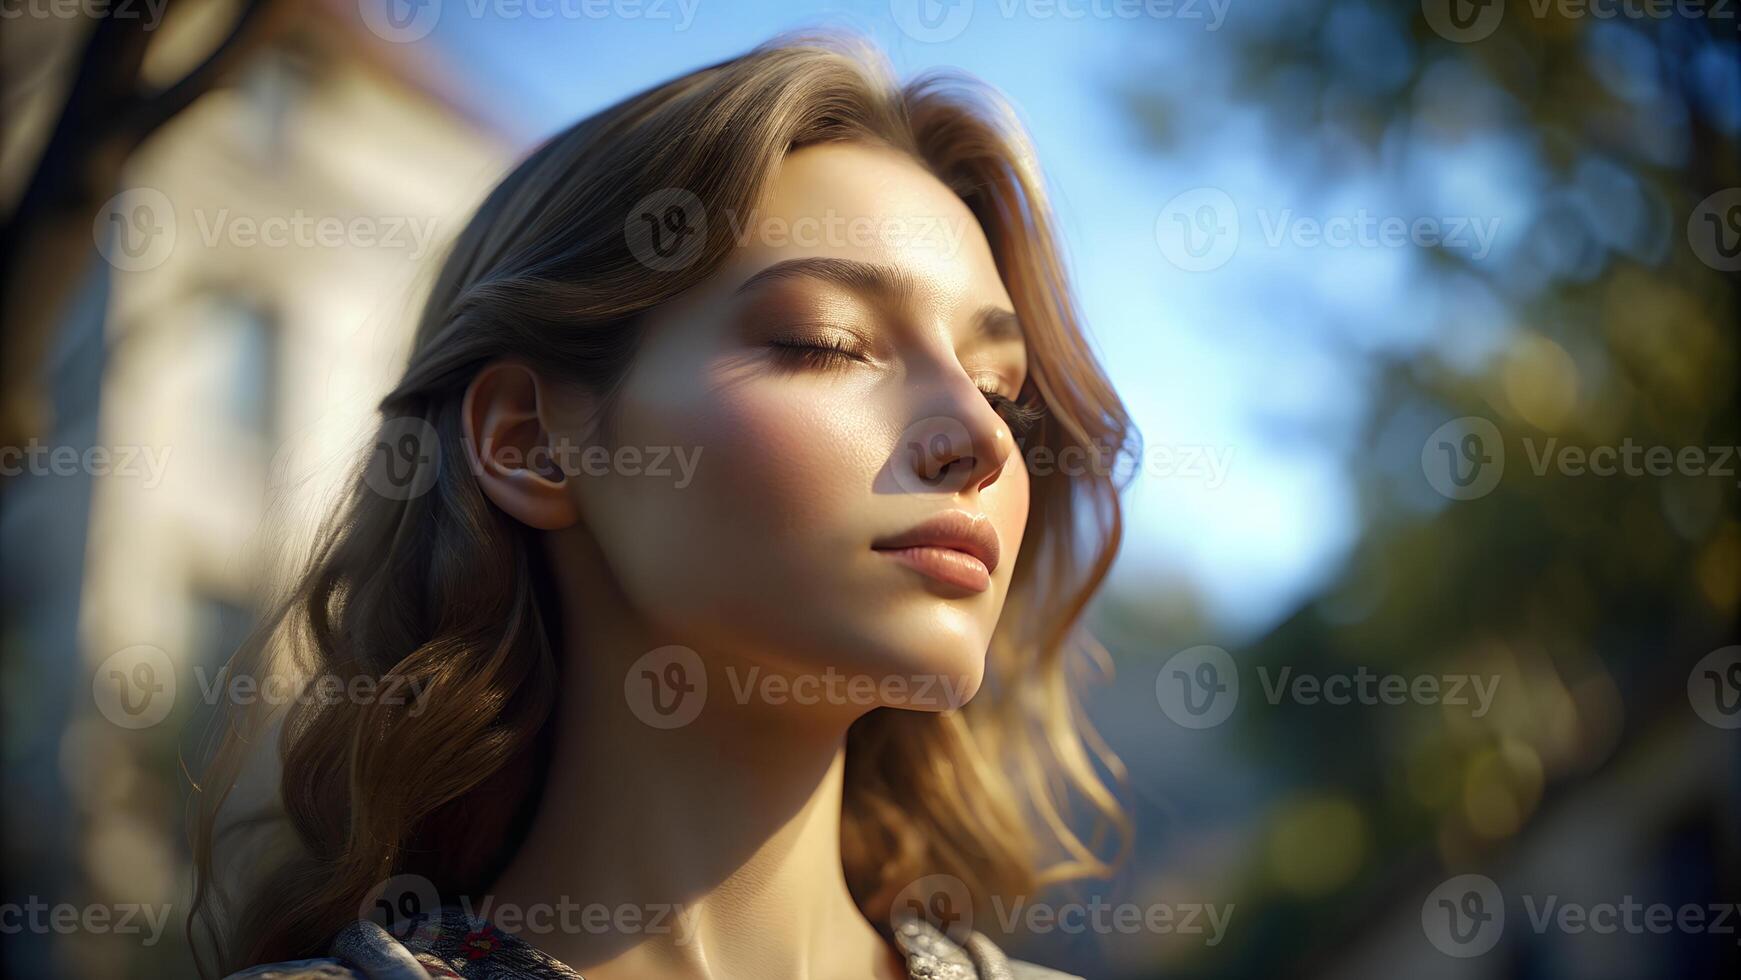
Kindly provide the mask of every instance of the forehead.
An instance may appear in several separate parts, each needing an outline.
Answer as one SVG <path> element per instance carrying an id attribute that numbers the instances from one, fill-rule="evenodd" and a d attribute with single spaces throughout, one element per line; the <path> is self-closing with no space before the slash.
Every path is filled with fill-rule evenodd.
<path id="1" fill-rule="evenodd" d="M 751 216 L 728 216 L 737 245 L 727 267 L 733 274 L 748 274 L 776 262 L 805 257 L 842 258 L 895 268 L 914 284 L 916 297 L 947 308 L 998 301 L 1007 306 L 1008 299 L 983 231 L 965 203 L 919 163 L 900 151 L 862 144 L 840 143 L 805 147 L 786 156 L 758 208 Z"/>

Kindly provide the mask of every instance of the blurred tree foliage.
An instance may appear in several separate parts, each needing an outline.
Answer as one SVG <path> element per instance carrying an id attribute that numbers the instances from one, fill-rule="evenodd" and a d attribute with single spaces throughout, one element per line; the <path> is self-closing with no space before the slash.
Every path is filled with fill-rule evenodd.
<path id="1" fill-rule="evenodd" d="M 1423 885 L 1526 846 L 1530 826 L 1556 807 L 1578 807 L 1578 790 L 1663 728 L 1701 727 L 1687 706 L 1688 671 L 1732 636 L 1741 584 L 1740 462 L 1726 456 L 1730 473 L 1596 476 L 1535 467 L 1549 446 L 1736 447 L 1741 356 L 1736 275 L 1719 268 L 1741 244 L 1741 190 L 1699 212 L 1708 196 L 1741 185 L 1741 35 L 1732 16 L 1596 17 L 1556 3 L 1511 2 L 1486 37 L 1458 43 L 1433 28 L 1447 4 L 1288 2 L 1261 17 L 1231 17 L 1218 44 L 1236 59 L 1228 86 L 1236 107 L 1261 117 L 1266 146 L 1321 187 L 1390 185 L 1425 203 L 1436 155 L 1477 144 L 1498 147 L 1533 207 L 1504 260 L 1481 262 L 1441 248 L 1427 270 L 1442 289 L 1436 333 L 1500 326 L 1498 348 L 1472 362 L 1435 349 L 1365 349 L 1372 394 L 1349 465 L 1359 488 L 1362 531 L 1349 560 L 1316 597 L 1258 640 L 1230 649 L 1240 665 L 1329 676 L 1364 666 L 1379 673 L 1497 675 L 1500 694 L 1485 717 L 1443 706 L 1372 712 L 1290 702 L 1244 709 L 1262 696 L 1249 672 L 1228 737 L 1236 753 L 1267 774 L 1268 789 L 1229 888 L 1240 905 L 1237 939 L 1169 961 L 1168 976 L 1295 976 L 1330 971 L 1380 913 L 1418 910 Z M 1421 450 L 1441 423 L 1469 415 L 1493 421 L 1504 439 L 1505 475 L 1479 499 L 1449 500 L 1428 485 Z M 1174 78 L 1129 92 L 1132 111 L 1160 152 L 1204 136 L 1188 122 L 1200 91 Z M 1153 650 L 1122 653 L 1120 672 L 1154 678 Z M 1150 613 L 1130 607 L 1108 610 L 1129 636 Z M 1731 828 L 1722 876 L 1731 892 L 1740 884 Z"/>

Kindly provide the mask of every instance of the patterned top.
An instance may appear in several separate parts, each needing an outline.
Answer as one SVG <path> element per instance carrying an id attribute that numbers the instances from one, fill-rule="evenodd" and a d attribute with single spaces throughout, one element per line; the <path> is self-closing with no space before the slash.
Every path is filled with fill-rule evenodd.
<path id="1" fill-rule="evenodd" d="M 455 907 L 445 907 L 437 914 L 408 922 L 409 935 L 402 941 L 373 921 L 359 921 L 344 928 L 331 943 L 328 956 L 256 966 L 231 975 L 227 980 L 470 980 L 585 980 L 580 974 L 521 939 Z M 894 932 L 894 943 L 906 959 L 909 980 L 1082 980 L 1071 975 L 1009 958 L 983 934 L 969 931 L 959 941 L 922 919 L 905 919 Z"/>

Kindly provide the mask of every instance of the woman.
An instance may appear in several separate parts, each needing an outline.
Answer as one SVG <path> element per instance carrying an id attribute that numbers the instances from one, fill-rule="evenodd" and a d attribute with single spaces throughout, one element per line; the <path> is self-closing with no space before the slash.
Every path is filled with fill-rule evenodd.
<path id="1" fill-rule="evenodd" d="M 492 193 L 456 243 L 427 304 L 403 381 L 383 402 L 377 446 L 282 611 L 238 657 L 238 672 L 278 670 L 267 651 L 290 651 L 295 669 L 343 695 L 300 699 L 283 718 L 233 719 L 204 779 L 195 837 L 200 876 L 194 918 L 231 968 L 278 959 L 239 977 L 1060 977 L 1007 959 L 972 923 L 992 922 L 993 901 L 1109 870 L 1100 832 L 1125 825 L 1087 747 L 1067 681 L 1087 644 L 1076 623 L 1112 560 L 1120 529 L 1114 464 L 1131 436 L 1126 415 L 1086 344 L 1067 291 L 1033 157 L 1007 108 L 975 85 L 943 77 L 895 88 L 872 57 L 834 41 L 777 43 L 649 90 L 581 122 L 535 151 Z M 278 723 L 285 856 L 245 885 L 236 914 L 220 896 L 220 811 L 250 748 Z M 1098 826 L 1079 836 L 1070 819 L 1086 812 Z"/>

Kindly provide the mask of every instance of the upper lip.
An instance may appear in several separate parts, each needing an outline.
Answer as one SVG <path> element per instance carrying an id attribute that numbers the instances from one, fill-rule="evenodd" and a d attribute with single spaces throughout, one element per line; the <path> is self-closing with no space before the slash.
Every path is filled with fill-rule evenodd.
<path id="1" fill-rule="evenodd" d="M 997 533 L 989 518 L 983 514 L 970 514 L 964 511 L 955 510 L 941 513 L 902 533 L 874 542 L 873 548 L 886 550 L 915 547 L 936 547 L 960 551 L 973 556 L 985 565 L 988 572 L 995 571 L 1000 557 L 1000 545 Z"/>

